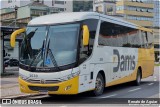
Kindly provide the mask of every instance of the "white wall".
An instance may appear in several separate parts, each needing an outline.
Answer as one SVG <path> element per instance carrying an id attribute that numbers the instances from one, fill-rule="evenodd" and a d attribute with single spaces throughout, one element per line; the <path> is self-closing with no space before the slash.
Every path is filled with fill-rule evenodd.
<path id="1" fill-rule="evenodd" d="M 68 10 L 65 11 L 69 12 L 73 12 L 73 0 L 68 0 L 70 1 L 67 1 L 66 5 L 66 9 Z"/>

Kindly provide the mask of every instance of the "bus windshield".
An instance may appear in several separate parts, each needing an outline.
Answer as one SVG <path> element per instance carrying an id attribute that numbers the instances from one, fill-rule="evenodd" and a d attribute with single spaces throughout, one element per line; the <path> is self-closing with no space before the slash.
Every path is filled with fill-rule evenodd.
<path id="1" fill-rule="evenodd" d="M 35 26 L 27 27 L 26 32 L 26 34 L 22 43 L 20 53 L 20 63 L 22 63 L 22 64 L 34 67 L 56 67 L 63 66 L 75 63 L 76 62 L 77 54 L 77 50 L 79 34 L 79 30 L 80 24 L 65 24 L 67 25 L 63 25 L 43 26 Z"/>

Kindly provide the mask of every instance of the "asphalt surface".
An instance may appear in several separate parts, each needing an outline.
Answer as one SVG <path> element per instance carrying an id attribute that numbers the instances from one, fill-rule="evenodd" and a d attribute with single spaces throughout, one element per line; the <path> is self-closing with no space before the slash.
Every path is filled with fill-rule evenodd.
<path id="1" fill-rule="evenodd" d="M 105 88 L 103 95 L 96 97 L 92 96 L 90 92 L 87 92 L 76 95 L 56 95 L 51 97 L 47 95 L 40 95 L 29 97 L 20 98 L 21 100 L 25 99 L 32 100 L 41 100 L 43 104 L 124 104 L 128 103 L 128 100 L 135 100 L 136 102 L 137 98 L 139 100 L 152 100 L 160 101 L 156 99 L 159 98 L 160 94 L 160 85 L 159 83 L 160 79 L 159 73 L 160 75 L 160 70 L 159 72 L 160 67 L 155 67 L 155 70 L 154 75 L 144 79 L 143 78 L 140 86 L 136 86 L 132 84 L 134 83 L 127 83 L 109 87 Z"/>

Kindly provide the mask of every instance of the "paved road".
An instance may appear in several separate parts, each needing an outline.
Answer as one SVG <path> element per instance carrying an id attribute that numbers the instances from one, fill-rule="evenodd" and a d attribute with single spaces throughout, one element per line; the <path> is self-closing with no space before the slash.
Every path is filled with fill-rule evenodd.
<path id="1" fill-rule="evenodd" d="M 125 104 L 128 100 L 128 98 L 136 98 L 135 101 L 138 97 L 138 99 L 144 98 L 159 98 L 160 93 L 159 86 L 160 86 L 159 81 L 160 80 L 159 77 L 160 72 L 159 71 L 160 67 L 156 67 L 155 70 L 154 75 L 142 80 L 142 82 L 140 86 L 135 86 L 130 83 L 127 83 L 110 87 L 106 88 L 103 95 L 96 97 L 92 97 L 89 92 L 85 93 L 82 93 L 77 95 L 65 96 L 60 95 L 52 97 L 51 97 L 47 95 L 40 95 L 32 97 L 24 98 L 25 99 L 35 99 L 42 100 L 42 103 L 47 104 L 84 104 L 82 103 L 89 104 L 93 104 L 93 103 L 97 104 L 110 103 L 108 104 L 122 103 L 124 102 Z M 150 99 L 152 100 L 154 99 Z"/>

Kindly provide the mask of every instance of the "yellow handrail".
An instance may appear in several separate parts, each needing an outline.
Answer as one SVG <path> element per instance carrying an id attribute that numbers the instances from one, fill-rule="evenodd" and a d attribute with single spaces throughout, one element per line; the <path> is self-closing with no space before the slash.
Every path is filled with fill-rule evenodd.
<path id="1" fill-rule="evenodd" d="M 15 31 L 11 34 L 10 43 L 11 47 L 15 47 L 15 42 L 16 36 L 17 36 L 21 33 L 25 32 L 25 28 L 21 28 L 23 29 L 19 29 Z"/>

